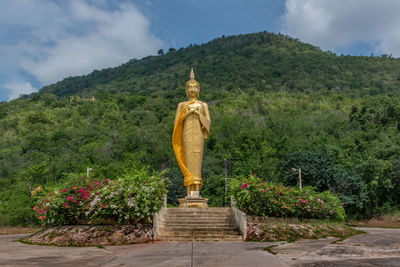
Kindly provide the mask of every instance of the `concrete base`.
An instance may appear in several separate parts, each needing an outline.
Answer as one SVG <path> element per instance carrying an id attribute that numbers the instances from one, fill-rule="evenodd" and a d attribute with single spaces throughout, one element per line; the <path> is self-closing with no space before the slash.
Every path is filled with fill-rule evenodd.
<path id="1" fill-rule="evenodd" d="M 187 196 L 184 198 L 178 199 L 179 203 L 180 203 L 179 208 L 208 208 L 208 203 L 207 205 L 208 200 L 207 198 L 197 197 L 191 197 Z"/>

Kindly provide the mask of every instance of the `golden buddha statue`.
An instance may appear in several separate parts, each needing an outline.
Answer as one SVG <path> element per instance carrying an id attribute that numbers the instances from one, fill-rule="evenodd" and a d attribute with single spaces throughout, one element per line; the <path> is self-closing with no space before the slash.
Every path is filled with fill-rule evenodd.
<path id="1" fill-rule="evenodd" d="M 204 139 L 208 138 L 210 130 L 211 123 L 208 106 L 207 104 L 197 99 L 200 91 L 200 85 L 195 79 L 194 73 L 192 67 L 190 74 L 190 79 L 186 84 L 185 90 L 188 100 L 178 104 L 176 114 L 173 135 L 173 146 L 176 157 L 184 177 L 184 185 L 187 189 L 187 197 L 200 197 L 199 191 L 202 184 L 201 170 L 204 146 Z"/>

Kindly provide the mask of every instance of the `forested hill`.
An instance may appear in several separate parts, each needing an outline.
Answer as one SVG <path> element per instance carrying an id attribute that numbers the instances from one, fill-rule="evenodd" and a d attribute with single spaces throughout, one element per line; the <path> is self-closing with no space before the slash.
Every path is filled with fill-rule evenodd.
<path id="1" fill-rule="evenodd" d="M 140 60 L 134 59 L 118 67 L 106 69 L 99 71 L 95 70 L 90 75 L 68 78 L 55 84 L 45 87 L 40 91 L 62 96 L 80 94 L 88 96 L 98 92 L 122 93 L 122 92 L 171 98 L 177 96 L 184 96 L 182 89 L 188 77 L 188 71 L 192 65 L 205 93 L 209 93 L 221 90 L 231 91 L 235 89 L 264 91 L 313 92 L 317 91 L 328 92 L 346 92 L 353 95 L 366 94 L 389 93 L 397 94 L 400 83 L 400 59 L 395 59 L 388 56 L 378 57 L 352 56 L 337 56 L 330 52 L 323 52 L 318 48 L 283 35 L 278 35 L 271 33 L 263 32 L 259 33 L 218 38 L 203 45 L 194 45 L 176 50 L 171 48 L 165 55 L 147 57 Z"/>
<path id="2" fill-rule="evenodd" d="M 0 225 L 34 223 L 32 211 L 33 204 L 30 192 L 39 185 L 54 186 L 85 172 L 87 167 L 92 167 L 92 176 L 112 178 L 120 176 L 128 166 L 147 167 L 153 170 L 167 170 L 165 176 L 170 179 L 168 201 L 174 203 L 185 194 L 183 179 L 173 153 L 171 140 L 176 104 L 185 99 L 184 86 L 188 79 L 190 67 L 194 67 L 196 78 L 201 84 L 200 99 L 209 103 L 212 124 L 210 137 L 205 142 L 202 195 L 209 198 L 210 206 L 223 205 L 224 191 L 224 167 L 227 162 L 229 178 L 254 175 L 289 185 L 297 185 L 297 175 L 291 168 L 302 168 L 304 185 L 313 185 L 320 191 L 329 190 L 339 195 L 349 216 L 370 216 L 400 208 L 400 102 L 399 98 L 400 72 L 400 60 L 388 56 L 372 57 L 338 56 L 285 36 L 265 32 L 261 33 L 219 38 L 203 45 L 194 45 L 178 50 L 170 49 L 167 53 L 131 61 L 118 67 L 97 71 L 85 76 L 68 78 L 44 88 L 38 92 L 0 105 Z"/>

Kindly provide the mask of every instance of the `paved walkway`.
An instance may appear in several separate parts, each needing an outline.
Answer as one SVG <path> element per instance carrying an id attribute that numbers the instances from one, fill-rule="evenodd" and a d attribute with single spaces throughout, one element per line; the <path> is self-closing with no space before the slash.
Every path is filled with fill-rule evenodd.
<path id="1" fill-rule="evenodd" d="M 106 246 L 104 250 L 94 247 L 63 247 L 47 246 L 29 245 L 14 241 L 25 235 L 9 235 L 7 236 L 0 236 L 0 266 L 103 266 L 107 267 L 138 266 L 180 266 L 184 267 L 191 266 L 267 266 L 274 266 L 272 267 L 287 266 L 279 258 L 261 249 L 278 243 L 233 242 L 156 242 L 144 244 L 138 244 L 122 246 Z"/>
<path id="2" fill-rule="evenodd" d="M 400 229 L 361 228 L 368 233 L 357 235 L 340 242 L 333 238 L 314 240 L 302 240 L 292 243 L 274 242 L 158 242 L 121 246 L 108 246 L 103 249 L 92 247 L 63 247 L 28 245 L 13 241 L 25 235 L 14 235 L 0 236 L 0 266 L 95 266 L 114 267 L 137 266 L 242 266 L 250 267 L 257 266 L 383 266 L 400 266 Z M 278 254 L 274 255 L 261 249 L 272 245 L 277 245 L 271 249 Z"/>
<path id="3" fill-rule="evenodd" d="M 337 242 L 335 238 L 330 238 L 315 240 L 302 240 L 292 243 L 283 244 L 271 249 L 281 260 L 292 266 L 400 266 L 400 229 L 366 228 L 357 228 L 368 233 L 362 234 L 351 237 L 343 241 Z"/>

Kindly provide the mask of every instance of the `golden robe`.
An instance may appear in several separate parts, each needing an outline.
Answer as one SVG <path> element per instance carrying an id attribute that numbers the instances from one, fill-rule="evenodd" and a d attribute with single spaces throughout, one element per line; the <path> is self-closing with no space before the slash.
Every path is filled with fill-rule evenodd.
<path id="1" fill-rule="evenodd" d="M 208 138 L 211 124 L 208 108 L 207 104 L 201 101 L 195 99 L 195 100 L 184 102 L 178 104 L 173 135 L 173 147 L 179 165 L 184 176 L 184 185 L 189 186 L 195 184 L 202 185 L 201 171 L 204 145 L 204 139 Z M 201 114 L 199 115 L 192 113 L 185 117 L 185 113 L 191 109 L 195 109 Z"/>

